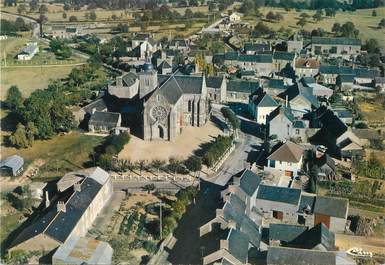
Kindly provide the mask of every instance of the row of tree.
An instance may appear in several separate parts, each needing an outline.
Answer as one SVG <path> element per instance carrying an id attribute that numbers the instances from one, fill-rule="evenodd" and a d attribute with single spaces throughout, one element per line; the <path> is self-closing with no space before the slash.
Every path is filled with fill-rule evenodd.
<path id="1" fill-rule="evenodd" d="M 17 18 L 16 21 L 12 21 L 4 19 L 1 19 L 0 22 L 0 34 L 3 35 L 16 34 L 14 33 L 19 32 L 28 31 L 32 29 L 32 25 L 29 23 L 25 23 L 25 21 L 21 18 Z"/>
<path id="2" fill-rule="evenodd" d="M 216 137 L 214 141 L 210 142 L 209 147 L 208 145 L 207 150 L 205 153 L 203 157 L 203 163 L 209 167 L 215 166 L 214 165 L 231 146 L 233 142 L 233 138 L 231 135 L 230 137 L 218 135 L 220 136 Z"/>

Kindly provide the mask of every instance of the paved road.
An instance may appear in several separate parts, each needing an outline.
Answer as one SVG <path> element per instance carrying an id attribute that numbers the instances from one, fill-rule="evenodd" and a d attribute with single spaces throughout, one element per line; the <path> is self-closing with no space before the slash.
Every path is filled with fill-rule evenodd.
<path id="1" fill-rule="evenodd" d="M 245 168 L 249 167 L 253 163 L 257 157 L 259 153 L 259 148 L 263 141 L 255 135 L 256 131 L 257 124 L 253 121 L 247 119 L 240 116 L 238 116 L 241 121 L 241 131 L 239 134 L 239 138 L 237 141 L 235 150 L 232 153 L 226 160 L 216 174 L 215 174 L 207 180 L 216 184 L 224 186 L 228 182 L 231 177 Z"/>
<path id="2" fill-rule="evenodd" d="M 33 29 L 32 36 L 39 39 L 40 35 L 39 25 L 36 20 L 29 17 L 17 14 L 10 13 L 2 11 L 1 12 L 1 17 L 4 18 L 10 17 L 11 18 L 15 19 L 19 17 L 23 19 L 26 22 L 28 22 L 32 24 Z"/>

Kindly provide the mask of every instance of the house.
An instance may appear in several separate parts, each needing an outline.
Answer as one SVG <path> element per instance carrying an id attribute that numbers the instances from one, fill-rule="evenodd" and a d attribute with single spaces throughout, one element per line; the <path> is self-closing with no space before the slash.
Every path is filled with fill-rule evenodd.
<path id="1" fill-rule="evenodd" d="M 163 75 L 167 74 L 171 74 L 173 69 L 172 70 L 172 65 L 166 60 L 162 60 L 157 66 L 158 73 Z"/>
<path id="2" fill-rule="evenodd" d="M 282 187 L 262 185 L 259 185 L 256 198 L 256 203 L 255 208 L 262 213 L 264 218 L 270 219 L 274 219 L 286 222 L 297 223 L 297 215 L 295 214 L 297 211 L 301 196 L 301 190 L 297 189 Z"/>
<path id="3" fill-rule="evenodd" d="M 318 78 L 319 82 L 327 85 L 335 85 L 337 80 L 337 76 L 340 75 L 354 75 L 355 73 L 352 67 L 345 66 L 325 65 L 321 65 L 319 70 L 319 74 L 317 76 L 317 80 Z"/>
<path id="4" fill-rule="evenodd" d="M 311 52 L 316 55 L 319 55 L 335 57 L 342 57 L 348 59 L 352 56 L 355 56 L 359 54 L 361 49 L 361 40 L 357 39 L 340 37 L 339 38 L 319 37 L 312 37 L 311 44 Z"/>
<path id="5" fill-rule="evenodd" d="M 297 54 L 298 54 L 302 51 L 303 47 L 303 40 L 302 36 L 296 33 L 286 42 L 287 44 L 287 51 L 289 52 L 293 52 Z"/>
<path id="6" fill-rule="evenodd" d="M 332 109 L 336 116 L 342 121 L 346 124 L 348 125 L 352 125 L 354 120 L 354 116 L 352 112 L 352 111 L 349 110 L 343 107 L 338 107 L 334 108 L 334 106 Z"/>
<path id="7" fill-rule="evenodd" d="M 376 77 L 380 77 L 380 72 L 378 69 L 360 68 L 354 68 L 355 78 L 355 83 L 362 85 L 371 85 L 373 81 L 374 81 Z"/>
<path id="8" fill-rule="evenodd" d="M 317 83 L 315 79 L 312 77 L 302 77 L 300 81 L 301 81 L 303 85 L 312 88 L 313 96 L 319 97 L 330 98 L 334 92 L 335 91 L 327 87 Z"/>
<path id="9" fill-rule="evenodd" d="M 270 51 L 271 49 L 271 47 L 269 43 L 245 43 L 244 46 L 243 50 L 246 54 L 250 55 L 257 54 L 263 52 Z"/>
<path id="10" fill-rule="evenodd" d="M 330 230 L 334 232 L 344 232 L 346 228 L 346 221 L 348 214 L 349 206 L 349 202 L 347 199 L 327 197 L 323 196 L 317 196 L 315 203 L 313 213 L 314 211 L 314 225 L 322 223 Z"/>
<path id="11" fill-rule="evenodd" d="M 241 14 L 237 12 L 233 12 L 229 17 L 229 21 L 233 23 L 236 23 L 241 21 Z"/>
<path id="12" fill-rule="evenodd" d="M 337 76 L 336 80 L 336 84 L 338 88 L 342 91 L 351 91 L 353 90 L 353 86 L 355 79 L 355 75 L 353 74 L 341 74 Z"/>
<path id="13" fill-rule="evenodd" d="M 227 90 L 227 83 L 226 79 L 224 75 L 220 76 L 208 76 L 206 79 L 206 84 L 208 96 L 211 101 L 218 103 L 226 102 Z"/>
<path id="14" fill-rule="evenodd" d="M 303 148 L 292 142 L 288 141 L 281 145 L 267 157 L 267 169 L 271 169 L 278 170 L 284 172 L 285 176 L 297 176 L 302 167 L 303 157 Z"/>
<path id="15" fill-rule="evenodd" d="M 334 160 L 327 154 L 323 154 L 323 155 L 315 160 L 315 164 L 318 168 L 319 170 L 318 175 L 318 179 L 323 180 L 335 180 L 336 176 L 336 169 Z"/>
<path id="16" fill-rule="evenodd" d="M 273 63 L 275 72 L 279 72 L 285 67 L 288 65 L 293 66 L 296 55 L 294 52 L 287 52 L 279 51 L 275 51 L 273 54 Z"/>
<path id="17" fill-rule="evenodd" d="M 245 102 L 245 103 L 249 101 L 249 96 L 256 91 L 260 87 L 259 82 L 250 80 L 229 80 L 227 84 L 227 88 L 226 99 L 228 101 Z"/>
<path id="18" fill-rule="evenodd" d="M 210 264 L 225 264 L 238 265 L 247 264 L 248 260 L 248 246 L 249 244 L 247 236 L 242 232 L 237 229 L 232 228 L 228 229 L 222 229 L 219 225 L 215 225 L 215 229 L 201 238 L 202 246 L 203 265 Z"/>
<path id="19" fill-rule="evenodd" d="M 21 156 L 17 155 L 13 155 L 1 160 L 0 164 L 1 174 L 3 176 L 12 176 L 14 177 L 18 175 L 23 171 L 24 161 L 24 160 Z"/>
<path id="20" fill-rule="evenodd" d="M 275 96 L 284 92 L 287 88 L 285 85 L 284 80 L 280 79 L 269 79 L 269 80 L 263 83 L 263 87 L 264 91 L 270 95 L 271 95 Z"/>
<path id="21" fill-rule="evenodd" d="M 85 35 L 85 33 L 83 29 L 83 26 L 67 25 L 69 26 L 63 25 L 52 25 L 51 28 L 51 30 L 48 35 L 54 38 L 64 39 L 68 39 L 76 37 Z"/>
<path id="22" fill-rule="evenodd" d="M 269 245 L 272 246 L 278 246 L 285 245 L 285 246 L 289 244 L 297 238 L 306 231 L 308 230 L 308 226 L 299 225 L 295 225 L 276 223 L 271 223 L 269 226 Z"/>
<path id="23" fill-rule="evenodd" d="M 20 61 L 24 61 L 31 60 L 39 50 L 37 42 L 29 42 L 31 43 L 27 43 L 26 45 L 18 55 L 17 54 L 17 59 Z"/>
<path id="24" fill-rule="evenodd" d="M 101 168 L 97 167 L 69 173 L 62 178 L 74 180 L 63 192 L 58 192 L 57 195 L 58 199 L 54 202 L 45 202 L 48 206 L 35 218 L 29 222 L 27 226 L 21 231 L 11 243 L 9 251 L 19 250 L 38 251 L 45 251 L 49 252 L 63 244 L 73 236 L 85 236 L 95 219 L 112 195 L 113 191 L 112 184 L 109 174 Z"/>
<path id="25" fill-rule="evenodd" d="M 240 68 L 246 70 L 252 70 L 256 72 L 257 76 L 269 76 L 270 74 L 273 70 L 273 58 L 271 54 L 260 54 L 252 55 L 244 54 L 240 54 L 237 59 L 235 64 Z"/>
<path id="26" fill-rule="evenodd" d="M 109 133 L 113 130 L 121 126 L 121 114 L 119 113 L 111 112 L 95 111 L 91 114 L 88 125 L 88 130 L 91 132 L 105 133 Z"/>
<path id="27" fill-rule="evenodd" d="M 75 265 L 88 264 L 101 265 L 112 264 L 112 260 L 113 250 L 110 245 L 106 242 L 101 241 L 94 239 L 84 237 L 76 236 L 76 235 L 71 237 L 63 244 L 56 250 L 52 257 L 52 265 Z"/>
<path id="28" fill-rule="evenodd" d="M 290 103 L 290 106 L 294 114 L 298 116 L 304 113 L 310 112 L 313 109 L 318 107 L 319 105 L 317 98 L 313 93 L 313 89 L 311 87 L 305 86 L 300 82 L 296 82 L 296 83 L 288 87 L 289 88 L 277 96 L 286 101 Z"/>
<path id="29" fill-rule="evenodd" d="M 294 68 L 297 76 L 302 77 L 313 77 L 318 74 L 320 66 L 320 62 L 317 59 L 313 58 L 297 58 L 295 61 Z"/>
<path id="30" fill-rule="evenodd" d="M 87 125 L 89 120 L 89 119 L 92 113 L 96 111 L 104 112 L 108 110 L 105 100 L 103 98 L 99 98 L 83 107 L 79 110 L 75 112 L 74 113 L 75 120 L 79 123 L 80 123 L 83 121 L 85 121 Z"/>
<path id="31" fill-rule="evenodd" d="M 174 50 L 178 50 L 183 53 L 183 54 L 188 52 L 189 50 L 188 40 L 182 39 L 174 39 L 170 41 L 168 45 L 168 48 Z"/>
<path id="32" fill-rule="evenodd" d="M 249 103 L 249 110 L 255 120 L 260 124 L 266 124 L 267 119 L 269 114 L 274 110 L 276 109 L 279 104 L 268 94 L 264 92 L 260 92 L 262 93 L 255 93 L 250 96 Z"/>
<path id="33" fill-rule="evenodd" d="M 384 93 L 385 91 L 385 77 L 375 77 L 373 82 L 372 83 L 373 87 L 378 88 L 378 90 L 382 93 Z"/>
<path id="34" fill-rule="evenodd" d="M 345 252 L 324 251 L 295 248 L 283 247 L 272 246 L 268 248 L 267 261 L 266 265 L 326 265 L 324 264 L 333 265 L 356 265 L 356 263 L 353 259 L 349 258 Z"/>

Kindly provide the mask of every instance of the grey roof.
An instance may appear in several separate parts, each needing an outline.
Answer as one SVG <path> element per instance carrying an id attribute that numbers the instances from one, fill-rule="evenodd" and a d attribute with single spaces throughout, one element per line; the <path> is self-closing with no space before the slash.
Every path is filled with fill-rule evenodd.
<path id="1" fill-rule="evenodd" d="M 273 59 L 277 60 L 281 60 L 290 61 L 294 60 L 295 54 L 295 53 L 279 51 L 275 51 L 273 54 Z"/>
<path id="2" fill-rule="evenodd" d="M 274 89 L 280 89 L 284 90 L 285 88 L 284 81 L 280 79 L 272 79 L 268 80 L 265 84 L 264 82 L 264 87 Z"/>
<path id="3" fill-rule="evenodd" d="M 206 79 L 206 86 L 212 88 L 220 88 L 222 84 L 224 77 L 225 76 L 208 76 Z"/>
<path id="4" fill-rule="evenodd" d="M 280 202 L 289 204 L 298 205 L 301 195 L 301 191 L 300 189 L 296 189 L 281 187 L 274 186 L 260 185 L 257 194 L 257 199 L 262 199 L 264 200 Z"/>
<path id="5" fill-rule="evenodd" d="M 316 107 L 320 106 L 316 96 L 313 93 L 313 88 L 305 86 L 301 83 L 295 83 L 295 84 L 291 86 L 285 91 L 277 95 L 283 99 L 286 99 L 286 95 L 289 101 L 291 101 L 297 97 L 299 96 L 302 97 L 312 105 L 312 106 Z"/>
<path id="6" fill-rule="evenodd" d="M 252 55 L 242 54 L 238 56 L 238 61 L 245 62 L 265 63 L 271 63 L 272 61 L 272 55 L 270 54 L 260 54 Z"/>
<path id="7" fill-rule="evenodd" d="M 125 86 L 132 86 L 135 82 L 137 79 L 138 78 L 136 74 L 132 72 L 130 72 L 122 76 L 122 80 L 123 80 Z"/>
<path id="8" fill-rule="evenodd" d="M 163 60 L 158 66 L 157 68 L 160 69 L 170 69 L 173 67 L 165 60 Z"/>
<path id="9" fill-rule="evenodd" d="M 118 122 L 120 117 L 120 113 L 111 112 L 95 111 L 91 116 L 89 121 L 89 125 L 94 125 L 101 126 L 99 125 L 106 126 L 118 126 Z"/>
<path id="10" fill-rule="evenodd" d="M 357 46 L 361 46 L 361 40 L 352 38 L 347 38 L 341 37 L 337 38 L 321 37 L 312 37 L 312 44 L 331 45 L 344 45 Z"/>
<path id="11" fill-rule="evenodd" d="M 293 239 L 291 243 L 297 247 L 302 248 L 310 249 L 314 249 L 316 247 L 321 244 L 321 245 L 325 247 L 326 250 L 330 251 L 335 250 L 335 235 L 322 223 L 320 223 L 310 229 L 305 231 L 294 239 Z"/>
<path id="12" fill-rule="evenodd" d="M 107 107 L 106 103 L 103 98 L 100 98 L 96 100 L 87 105 L 82 108 L 85 112 L 91 114 L 94 108 L 97 111 L 102 111 L 107 110 Z"/>
<path id="13" fill-rule="evenodd" d="M 305 195 L 301 195 L 300 204 L 299 202 L 298 212 L 303 213 L 307 211 L 309 213 L 313 213 L 314 206 L 316 197 L 314 196 Z"/>
<path id="14" fill-rule="evenodd" d="M 307 85 L 316 83 L 316 79 L 315 81 L 314 77 L 302 77 L 301 80 L 304 85 Z"/>
<path id="15" fill-rule="evenodd" d="M 200 76 L 178 75 L 172 74 L 174 75 L 158 75 L 158 80 L 160 87 L 160 91 L 171 104 L 175 104 L 183 94 L 201 94 L 203 85 L 203 78 L 204 77 Z"/>
<path id="16" fill-rule="evenodd" d="M 16 175 L 16 173 L 19 169 L 23 167 L 24 163 L 24 159 L 21 156 L 17 155 L 13 155 L 6 158 L 0 162 L 0 167 L 2 168 L 4 167 L 11 168 L 13 176 L 14 175 Z"/>
<path id="17" fill-rule="evenodd" d="M 240 187 L 247 195 L 252 196 L 257 189 L 259 185 L 261 182 L 261 177 L 256 174 L 250 170 L 246 168 L 240 177 Z"/>
<path id="18" fill-rule="evenodd" d="M 264 94 L 259 94 L 258 96 L 253 98 L 253 100 L 254 104 L 258 107 L 275 107 L 279 105 L 269 94 L 263 93 Z"/>
<path id="19" fill-rule="evenodd" d="M 246 206 L 244 202 L 237 196 L 233 193 L 228 196 L 230 196 L 228 200 L 225 204 L 223 208 L 224 218 L 227 221 L 234 221 L 239 224 L 241 223 L 246 209 Z"/>
<path id="20" fill-rule="evenodd" d="M 32 54 L 35 50 L 37 47 L 38 46 L 34 43 L 30 43 L 22 49 L 22 52 L 28 54 Z"/>
<path id="21" fill-rule="evenodd" d="M 103 173 L 103 180 L 105 171 L 97 167 L 97 168 L 92 169 L 91 173 L 81 183 L 81 191 L 74 191 L 65 204 L 66 208 L 66 212 L 58 212 L 55 205 L 51 205 L 39 218 L 21 232 L 12 243 L 11 246 L 15 246 L 40 234 L 43 233 L 55 240 L 64 243 L 84 213 L 96 196 L 103 185 L 97 181 L 98 177 L 96 175 Z"/>
<path id="22" fill-rule="evenodd" d="M 270 50 L 270 45 L 265 43 L 245 43 L 244 46 L 244 50 L 247 51 L 254 51 L 256 52 L 261 51 L 265 51 Z"/>
<path id="23" fill-rule="evenodd" d="M 233 51 L 229 52 L 226 52 L 224 55 L 224 60 L 237 60 L 238 58 L 238 53 Z"/>
<path id="24" fill-rule="evenodd" d="M 353 83 L 354 81 L 355 75 L 353 74 L 341 74 L 337 76 L 337 82 L 344 83 Z"/>
<path id="25" fill-rule="evenodd" d="M 101 265 L 111 264 L 113 251 L 111 247 L 107 242 L 99 241 L 95 239 L 88 238 L 76 236 L 72 236 L 56 250 L 52 258 L 52 260 L 60 263 L 76 265 L 88 264 Z"/>
<path id="26" fill-rule="evenodd" d="M 183 93 L 183 92 L 181 88 L 175 78 L 174 75 L 172 75 L 160 86 L 159 90 L 162 95 L 168 100 L 170 104 L 174 104 L 182 97 Z"/>
<path id="27" fill-rule="evenodd" d="M 228 243 L 228 247 L 229 245 L 228 251 L 230 254 L 242 263 L 245 264 L 247 263 L 248 253 L 248 246 L 249 242 L 247 236 L 242 232 L 236 229 L 231 229 L 229 232 L 228 239 L 227 237 Z"/>
<path id="28" fill-rule="evenodd" d="M 275 117 L 276 117 L 280 115 L 284 115 L 286 118 L 292 122 L 294 122 L 295 117 L 294 116 L 290 108 L 289 107 L 279 106 L 277 108 L 270 113 L 268 117 L 270 123 Z"/>
<path id="29" fill-rule="evenodd" d="M 321 214 L 339 218 L 346 218 L 347 213 L 348 209 L 348 200 L 346 199 L 321 196 L 317 196 L 315 203 L 314 212 L 316 214 Z"/>
<path id="30" fill-rule="evenodd" d="M 297 248 L 277 247 L 268 247 L 267 264 L 270 265 L 336 265 L 336 253 L 327 251 L 321 251 L 302 249 Z"/>
<path id="31" fill-rule="evenodd" d="M 354 68 L 354 72 L 356 76 L 356 77 L 367 78 L 372 78 L 379 77 L 380 75 L 380 71 L 376 69 L 362 68 Z"/>
<path id="32" fill-rule="evenodd" d="M 229 91 L 245 93 L 249 93 L 250 94 L 256 91 L 259 87 L 259 82 L 255 81 L 239 80 L 230 80 L 227 85 L 227 90 Z"/>
<path id="33" fill-rule="evenodd" d="M 304 121 L 302 120 L 295 120 L 293 123 L 293 128 L 302 129 L 306 128 L 306 125 Z"/>
<path id="34" fill-rule="evenodd" d="M 249 241 L 254 247 L 259 248 L 262 234 L 260 231 L 260 228 L 262 228 L 258 225 L 251 219 L 246 215 L 244 215 L 244 217 L 240 226 L 240 231 L 244 233 L 248 238 Z"/>
<path id="35" fill-rule="evenodd" d="M 355 73 L 352 67 L 346 66 L 327 65 L 326 65 L 321 65 L 319 69 L 319 72 L 322 74 L 355 74 Z"/>
<path id="36" fill-rule="evenodd" d="M 298 237 L 303 233 L 308 230 L 307 226 L 298 225 L 282 224 L 275 224 L 271 223 L 269 226 L 269 240 L 277 240 L 288 243 L 294 240 Z"/>

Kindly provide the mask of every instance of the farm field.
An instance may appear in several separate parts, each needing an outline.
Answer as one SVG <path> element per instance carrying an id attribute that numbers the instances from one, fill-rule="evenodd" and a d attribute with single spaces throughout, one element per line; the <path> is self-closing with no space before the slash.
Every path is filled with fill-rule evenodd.
<path id="1" fill-rule="evenodd" d="M 381 7 L 376 9 L 378 15 L 374 18 L 371 14 L 373 9 L 360 9 L 353 12 L 346 12 L 338 11 L 335 17 L 324 17 L 324 19 L 320 21 L 314 22 L 312 18 L 308 18 L 308 22 L 304 27 L 305 30 L 310 31 L 317 28 L 321 28 L 330 32 L 333 24 L 337 22 L 341 24 L 350 21 L 354 23 L 356 27 L 360 32 L 359 36 L 363 41 L 371 38 L 376 39 L 382 47 L 385 47 L 385 29 L 377 29 L 377 26 L 381 18 L 385 17 L 385 7 Z M 294 10 L 286 11 L 281 8 L 264 7 L 259 10 L 265 15 L 270 11 L 277 12 L 281 14 L 284 18 L 281 22 L 274 23 L 263 19 L 265 24 L 276 30 L 280 29 L 283 25 L 294 30 L 300 29 L 300 27 L 296 24 L 301 13 L 303 12 L 308 13 L 311 17 L 315 12 L 313 11 L 305 10 L 298 12 Z M 254 25 L 262 20 L 255 17 L 250 16 L 243 19 Z"/>

